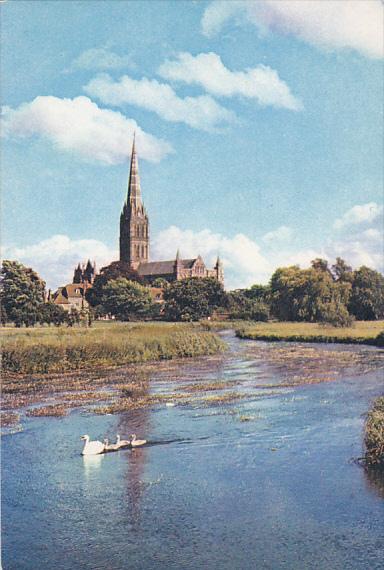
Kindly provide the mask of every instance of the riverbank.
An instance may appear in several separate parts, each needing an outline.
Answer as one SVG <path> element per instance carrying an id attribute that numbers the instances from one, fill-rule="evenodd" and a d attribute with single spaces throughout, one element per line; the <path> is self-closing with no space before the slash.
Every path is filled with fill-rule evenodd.
<path id="1" fill-rule="evenodd" d="M 97 369 L 136 363 L 215 354 L 224 349 L 224 344 L 214 333 L 204 331 L 201 326 L 181 323 L 139 323 L 99 322 L 90 328 L 38 327 L 30 329 L 3 328 L 1 332 L 3 351 L 3 374 L 41 374 L 67 372 L 86 369 Z"/>
<path id="2" fill-rule="evenodd" d="M 365 425 L 365 436 L 364 441 L 366 450 L 365 455 L 365 461 L 366 465 L 380 466 L 384 466 L 384 397 L 380 397 L 375 400 L 371 409 L 368 413 Z"/>
<path id="3" fill-rule="evenodd" d="M 120 366 L 93 368 L 67 372 L 36 374 L 8 373 L 4 375 L 2 388 L 3 404 L 1 417 L 3 427 L 19 431 L 28 417 L 57 416 L 66 416 L 74 409 L 86 414 L 108 415 L 147 409 L 167 407 L 191 407 L 200 409 L 208 407 L 225 407 L 234 402 L 242 404 L 273 394 L 277 391 L 294 389 L 302 385 L 326 383 L 332 382 L 347 374 L 362 376 L 370 375 L 383 366 L 384 353 L 372 347 L 317 345 L 262 343 L 245 342 L 235 337 L 234 331 L 219 333 L 227 348 L 224 352 L 198 358 L 174 358 L 167 360 L 137 363 Z M 226 366 L 237 363 L 239 359 L 251 365 L 245 384 L 242 373 L 229 378 L 224 371 Z M 252 414 L 242 414 L 246 422 Z M 193 325 L 192 330 L 198 331 L 198 325 Z M 185 333 L 190 328 L 186 324 Z"/>
<path id="4" fill-rule="evenodd" d="M 384 321 L 358 321 L 352 327 L 340 328 L 325 326 L 316 323 L 278 322 L 258 323 L 242 325 L 236 330 L 236 334 L 239 338 L 263 341 L 277 341 L 298 342 L 321 343 L 363 344 L 384 347 Z"/>

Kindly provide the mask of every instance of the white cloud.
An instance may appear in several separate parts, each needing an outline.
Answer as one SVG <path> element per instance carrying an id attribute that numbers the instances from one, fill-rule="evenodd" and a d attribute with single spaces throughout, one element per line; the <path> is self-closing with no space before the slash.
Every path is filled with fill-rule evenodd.
<path id="1" fill-rule="evenodd" d="M 243 71 L 232 71 L 225 67 L 219 55 L 210 51 L 210 53 L 201 53 L 195 56 L 188 53 L 179 53 L 176 60 L 163 62 L 158 71 L 164 78 L 202 86 L 208 92 L 216 96 L 228 97 L 239 96 L 256 100 L 261 105 L 270 105 L 295 110 L 303 108 L 301 102 L 293 96 L 287 84 L 279 78 L 278 73 L 270 67 L 262 65 Z"/>
<path id="2" fill-rule="evenodd" d="M 154 112 L 163 119 L 172 122 L 182 122 L 196 129 L 210 130 L 222 123 L 229 122 L 235 118 L 234 114 L 217 103 L 213 98 L 208 95 L 180 98 L 168 84 L 145 78 L 136 80 L 126 75 L 115 82 L 107 75 L 102 75 L 90 81 L 84 88 L 85 93 L 97 98 L 106 104 L 120 106 L 128 103 Z"/>
<path id="3" fill-rule="evenodd" d="M 356 205 L 350 209 L 340 218 L 335 221 L 334 226 L 339 232 L 338 236 L 332 240 L 329 245 L 328 249 L 333 257 L 339 256 L 342 257 L 355 267 L 366 265 L 380 271 L 384 270 L 384 261 L 383 257 L 384 247 L 384 237 L 383 230 L 384 226 L 383 211 L 383 207 L 374 202 L 370 202 L 362 205 Z"/>
<path id="4" fill-rule="evenodd" d="M 356 205 L 343 214 L 343 216 L 334 222 L 334 228 L 339 229 L 363 223 L 370 223 L 377 219 L 383 212 L 383 206 L 378 205 L 376 202 L 370 202 L 365 204 L 360 205 Z"/>
<path id="5" fill-rule="evenodd" d="M 2 253 L 3 258 L 10 259 L 15 259 L 23 263 L 24 265 L 32 267 L 47 283 L 48 288 L 55 289 L 59 286 L 72 282 L 74 268 L 80 262 L 85 262 L 89 259 L 96 262 L 98 269 L 119 257 L 117 251 L 110 250 L 107 246 L 98 240 L 90 239 L 85 239 L 73 240 L 65 235 L 55 235 L 53 236 L 34 244 L 19 248 L 15 247 L 6 247 Z"/>
<path id="6" fill-rule="evenodd" d="M 84 51 L 73 61 L 70 67 L 66 72 L 71 72 L 79 69 L 96 70 L 105 70 L 120 69 L 124 67 L 133 67 L 132 61 L 130 56 L 117 54 L 103 47 L 99 48 L 92 48 Z"/>
<path id="7" fill-rule="evenodd" d="M 156 259 L 175 259 L 178 246 L 182 257 L 187 258 L 192 258 L 200 254 L 209 268 L 213 266 L 219 253 L 224 266 L 226 288 L 230 289 L 248 286 L 257 282 L 266 282 L 269 278 L 273 267 L 263 256 L 258 245 L 244 234 L 238 234 L 232 237 L 227 237 L 207 229 L 196 232 L 189 230 L 183 230 L 173 225 L 157 234 L 152 247 L 152 256 Z"/>
<path id="8" fill-rule="evenodd" d="M 294 234 L 293 229 L 287 226 L 283 225 L 274 230 L 266 233 L 262 238 L 263 242 L 272 247 L 280 247 L 283 245 L 288 244 L 292 241 Z"/>
<path id="9" fill-rule="evenodd" d="M 209 37 L 218 33 L 225 23 L 234 18 L 244 18 L 253 24 L 263 33 L 267 30 L 293 35 L 309 43 L 330 49 L 351 48 L 371 58 L 379 58 L 383 56 L 383 6 L 381 0 L 268 0 L 248 1 L 239 0 L 235 1 L 214 1 L 206 8 L 202 20 L 202 32 Z"/>
<path id="10" fill-rule="evenodd" d="M 97 160 L 107 164 L 115 164 L 126 161 L 134 131 L 136 131 L 138 147 L 142 158 L 154 162 L 159 161 L 172 151 L 171 145 L 165 141 L 157 138 L 141 129 L 134 120 L 129 118 L 118 112 L 100 108 L 87 97 L 82 96 L 71 99 L 63 99 L 52 96 L 38 96 L 31 102 L 25 103 L 14 109 L 6 107 L 3 114 L 3 136 L 26 137 L 36 135 L 46 138 L 59 148 L 79 154 L 82 158 Z"/>
<path id="11" fill-rule="evenodd" d="M 383 272 L 383 235 L 377 228 L 372 227 L 354 235 L 349 234 L 336 240 L 331 238 L 322 249 L 310 248 L 296 250 L 290 246 L 272 250 L 267 244 L 265 251 L 253 240 L 241 233 L 230 237 L 204 229 L 200 231 L 186 230 L 173 225 L 156 234 L 152 242 L 151 258 L 155 260 L 175 259 L 178 247 L 183 258 L 193 258 L 200 254 L 209 268 L 214 267 L 218 253 L 224 263 L 226 288 L 231 289 L 247 287 L 256 283 L 267 283 L 276 268 L 285 266 L 298 265 L 303 268 L 309 267 L 312 260 L 318 257 L 327 259 L 332 264 L 339 255 L 355 268 L 365 265 Z M 72 281 L 74 267 L 80 262 L 84 262 L 88 259 L 95 260 L 99 268 L 118 258 L 118 252 L 109 248 L 103 243 L 94 239 L 84 239 L 74 240 L 64 235 L 55 235 L 49 238 L 25 247 L 5 247 L 3 253 L 3 258 L 16 259 L 36 270 L 47 283 L 48 287 L 52 289 Z"/>

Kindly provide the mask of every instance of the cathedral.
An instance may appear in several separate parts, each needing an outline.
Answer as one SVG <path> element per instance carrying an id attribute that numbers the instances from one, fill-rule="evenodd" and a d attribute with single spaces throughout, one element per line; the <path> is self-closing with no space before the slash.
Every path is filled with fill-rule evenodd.
<path id="1" fill-rule="evenodd" d="M 174 259 L 165 261 L 150 261 L 150 236 L 148 215 L 142 201 L 137 155 L 134 138 L 132 149 L 127 198 L 120 216 L 120 261 L 128 263 L 133 267 L 145 281 L 150 284 L 158 278 L 163 278 L 169 282 L 190 277 L 213 277 L 224 285 L 224 274 L 222 264 L 218 256 L 214 269 L 208 269 L 200 255 L 192 259 L 182 259 L 178 250 Z"/>

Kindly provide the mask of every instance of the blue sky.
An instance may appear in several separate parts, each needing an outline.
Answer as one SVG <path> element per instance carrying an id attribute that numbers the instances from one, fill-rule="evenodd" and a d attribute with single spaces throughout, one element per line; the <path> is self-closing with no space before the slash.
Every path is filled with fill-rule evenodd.
<path id="1" fill-rule="evenodd" d="M 70 280 L 73 264 L 91 257 L 100 265 L 117 258 L 118 219 L 126 191 L 129 155 L 133 130 L 137 131 L 142 189 L 151 224 L 152 259 L 173 258 L 178 247 L 186 258 L 201 253 L 210 265 L 219 252 L 225 265 L 227 287 L 232 288 L 266 281 L 277 266 L 298 263 L 304 267 L 318 254 L 332 260 L 339 254 L 356 267 L 365 263 L 382 271 L 382 195 L 383 191 L 382 104 L 382 3 L 378 0 L 246 2 L 162 2 L 152 1 L 8 2 L 1 5 L 3 24 L 3 255 L 18 259 L 38 270 L 52 288 Z"/>

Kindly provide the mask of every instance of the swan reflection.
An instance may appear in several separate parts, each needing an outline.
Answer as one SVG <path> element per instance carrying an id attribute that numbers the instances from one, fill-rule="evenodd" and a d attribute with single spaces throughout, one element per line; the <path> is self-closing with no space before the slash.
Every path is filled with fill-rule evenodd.
<path id="1" fill-rule="evenodd" d="M 97 471 L 100 467 L 103 459 L 103 455 L 84 455 L 83 457 L 83 461 L 84 469 L 86 477 L 89 477 L 92 473 L 93 472 Z"/>

